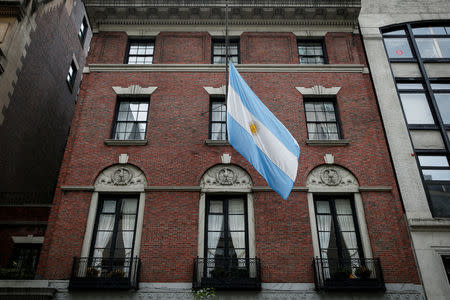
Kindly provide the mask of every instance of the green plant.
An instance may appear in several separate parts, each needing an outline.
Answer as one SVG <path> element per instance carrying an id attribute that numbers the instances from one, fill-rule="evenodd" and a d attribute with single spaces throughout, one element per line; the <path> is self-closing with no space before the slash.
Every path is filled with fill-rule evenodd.
<path id="1" fill-rule="evenodd" d="M 213 288 L 201 288 L 203 289 L 193 290 L 192 292 L 195 299 L 210 299 L 215 297 L 215 289 Z"/>
<path id="2" fill-rule="evenodd" d="M 359 278 L 363 279 L 367 279 L 370 278 L 372 271 L 368 268 L 365 266 L 359 266 L 355 271 L 355 275 Z"/>

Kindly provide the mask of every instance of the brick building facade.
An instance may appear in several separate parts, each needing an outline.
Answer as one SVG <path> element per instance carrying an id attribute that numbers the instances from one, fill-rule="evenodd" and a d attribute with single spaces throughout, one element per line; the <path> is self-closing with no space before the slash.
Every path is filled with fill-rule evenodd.
<path id="1" fill-rule="evenodd" d="M 56 298 L 113 297 L 180 299 L 191 298 L 191 288 L 215 287 L 220 298 L 244 297 L 251 299 L 340 297 L 342 289 L 353 297 L 374 299 L 423 297 L 406 224 L 360 36 L 356 28 L 360 5 L 354 1 L 319 1 L 321 6 L 295 1 L 254 5 L 248 1 L 230 1 L 230 54 L 242 76 L 262 101 L 293 134 L 301 148 L 297 180 L 287 201 L 268 188 L 263 178 L 227 143 L 224 123 L 225 67 L 223 63 L 224 23 L 224 3 L 218 1 L 169 1 L 127 2 L 110 2 L 84 1 L 94 33 L 56 190 L 38 270 L 46 288 L 56 290 Z"/>

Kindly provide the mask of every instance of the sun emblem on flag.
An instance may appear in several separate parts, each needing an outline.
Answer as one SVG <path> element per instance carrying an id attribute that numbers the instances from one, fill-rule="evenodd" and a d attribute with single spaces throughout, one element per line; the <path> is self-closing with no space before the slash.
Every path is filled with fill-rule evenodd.
<path id="1" fill-rule="evenodd" d="M 249 125 L 250 130 L 253 135 L 255 135 L 258 131 L 259 128 L 258 127 L 256 122 L 255 121 L 251 121 Z"/>

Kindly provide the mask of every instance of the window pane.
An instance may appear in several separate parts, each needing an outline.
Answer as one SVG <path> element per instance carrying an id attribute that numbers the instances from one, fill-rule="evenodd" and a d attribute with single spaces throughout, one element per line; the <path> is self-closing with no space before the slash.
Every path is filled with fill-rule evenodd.
<path id="1" fill-rule="evenodd" d="M 316 113 L 314 112 L 306 112 L 306 120 L 310 122 L 315 121 L 316 121 Z"/>
<path id="2" fill-rule="evenodd" d="M 416 41 L 422 58 L 450 58 L 450 38 L 437 38 L 433 39 L 429 38 L 417 38 Z"/>
<path id="3" fill-rule="evenodd" d="M 147 112 L 145 111 L 143 112 L 139 112 L 137 116 L 137 120 L 140 121 L 146 121 L 147 119 Z"/>
<path id="4" fill-rule="evenodd" d="M 418 155 L 419 162 L 422 167 L 448 167 L 449 165 L 446 156 L 430 156 L 420 155 L 419 157 Z"/>
<path id="5" fill-rule="evenodd" d="M 434 122 L 425 94 L 400 94 L 401 101 L 403 106 L 408 124 L 434 124 Z"/>
<path id="6" fill-rule="evenodd" d="M 127 120 L 127 116 L 129 114 L 125 111 L 126 112 L 120 111 L 117 118 L 118 121 L 125 121 Z"/>
<path id="7" fill-rule="evenodd" d="M 316 201 L 316 207 L 317 213 L 324 213 L 329 214 L 330 212 L 329 202 L 327 201 Z"/>
<path id="8" fill-rule="evenodd" d="M 98 226 L 98 230 L 102 230 L 109 231 L 113 230 L 114 225 L 115 221 L 115 215 L 113 214 L 103 214 L 101 215 L 100 216 Z"/>
<path id="9" fill-rule="evenodd" d="M 212 213 L 223 213 L 223 205 L 222 201 L 210 201 L 209 204 L 209 211 Z"/>
<path id="10" fill-rule="evenodd" d="M 439 181 L 446 181 L 450 180 L 450 170 L 430 170 L 424 169 L 422 170 L 424 177 L 424 179 L 430 181 L 430 180 Z"/>
<path id="11" fill-rule="evenodd" d="M 136 199 L 123 199 L 122 209 L 122 213 L 127 214 L 136 214 L 137 210 L 137 204 L 138 200 Z"/>
<path id="12" fill-rule="evenodd" d="M 229 215 L 229 230 L 232 231 L 241 231 L 245 230 L 245 220 L 244 215 Z"/>
<path id="13" fill-rule="evenodd" d="M 110 201 L 104 201 L 103 204 L 102 212 L 105 213 L 115 213 L 116 205 L 116 201 L 112 200 Z"/>
<path id="14" fill-rule="evenodd" d="M 228 202 L 228 208 L 229 214 L 244 214 L 244 201 L 241 199 L 230 199 Z"/>
<path id="15" fill-rule="evenodd" d="M 450 89 L 450 84 L 444 83 L 431 83 L 431 88 L 435 90 L 446 90 Z"/>
<path id="16" fill-rule="evenodd" d="M 439 93 L 438 95 L 436 92 L 435 97 L 436 101 L 438 105 L 440 114 L 445 125 L 446 124 L 450 124 L 450 94 L 443 94 Z"/>
<path id="17" fill-rule="evenodd" d="M 449 203 L 450 199 L 450 184 L 438 184 L 432 183 L 427 184 L 427 185 L 430 196 L 432 207 L 432 213 L 434 217 L 450 217 L 450 207 Z"/>
<path id="18" fill-rule="evenodd" d="M 419 90 L 423 90 L 423 85 L 420 83 L 397 83 L 397 88 L 400 90 L 412 90 L 410 89 Z"/>
<path id="19" fill-rule="evenodd" d="M 129 54 L 137 54 L 138 46 L 134 45 L 131 45 L 130 48 Z"/>
<path id="20" fill-rule="evenodd" d="M 405 32 L 405 30 L 395 30 L 397 31 L 393 31 L 382 34 L 384 35 L 403 35 L 407 34 Z"/>
<path id="21" fill-rule="evenodd" d="M 415 35 L 445 35 L 446 33 L 445 28 L 443 27 L 422 27 L 418 28 L 413 28 L 412 30 Z"/>
<path id="22" fill-rule="evenodd" d="M 347 199 L 342 199 L 338 200 L 339 199 L 335 200 L 336 212 L 338 215 L 347 214 L 352 214 L 352 209 L 350 203 L 351 202 Z"/>
<path id="23" fill-rule="evenodd" d="M 387 38 L 384 40 L 385 42 L 387 53 L 389 58 L 413 58 L 412 53 L 410 47 L 406 38 Z"/>

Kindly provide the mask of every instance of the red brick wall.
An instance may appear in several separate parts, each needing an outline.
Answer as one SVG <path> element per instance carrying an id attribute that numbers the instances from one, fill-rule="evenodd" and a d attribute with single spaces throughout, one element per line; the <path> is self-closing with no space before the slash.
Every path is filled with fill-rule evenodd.
<path id="1" fill-rule="evenodd" d="M 185 64 L 194 63 L 209 64 L 211 61 L 211 36 L 207 33 L 197 33 L 161 32 L 156 38 L 155 49 L 155 58 L 154 56 L 155 63 L 170 63 Z"/>
<path id="2" fill-rule="evenodd" d="M 241 64 L 293 64 L 298 63 L 298 53 L 295 34 L 290 33 L 242 33 L 240 40 Z"/>
<path id="3" fill-rule="evenodd" d="M 210 98 L 203 86 L 219 87 L 225 84 L 224 73 L 116 72 L 85 74 L 58 185 L 93 185 L 95 178 L 104 168 L 117 163 L 119 154 L 128 153 L 130 162 L 143 170 L 149 185 L 168 186 L 198 186 L 201 177 L 208 168 L 220 162 L 221 153 L 231 153 L 233 162 L 248 171 L 255 185 L 266 186 L 265 182 L 244 159 L 229 146 L 207 146 Z M 392 192 L 362 194 L 373 254 L 381 259 L 386 282 L 419 283 L 393 172 L 369 75 L 360 73 L 248 73 L 242 72 L 242 76 L 259 97 L 290 131 L 300 144 L 301 152 L 296 186 L 305 186 L 307 176 L 312 169 L 323 163 L 325 153 L 333 153 L 336 163 L 350 170 L 358 178 L 360 186 L 392 186 Z M 141 248 L 142 269 L 141 280 L 149 282 L 188 282 L 192 280 L 192 262 L 197 253 L 199 192 L 147 192 Z M 311 261 L 313 254 L 311 233 L 306 192 L 293 192 L 286 202 L 273 192 L 255 192 L 256 253 L 262 262 L 264 282 L 313 282 Z M 80 256 L 91 192 L 69 192 L 61 195 L 58 191 L 49 224 L 40 270 L 44 278 L 55 279 L 69 277 L 72 255 Z M 104 140 L 110 138 L 116 102 L 116 96 L 111 86 L 127 87 L 132 84 L 158 87 L 150 100 L 146 146 L 105 146 Z M 316 85 L 328 87 L 342 86 L 336 99 L 344 138 L 349 140 L 349 146 L 322 147 L 306 145 L 307 135 L 303 99 L 296 86 L 310 87 Z M 340 53 L 341 40 L 333 44 L 336 39 L 327 35 L 327 48 L 333 60 L 345 61 L 345 55 Z M 201 34 L 194 36 L 190 42 L 186 35 L 183 39 L 186 46 L 198 47 Z M 252 33 L 252 45 L 265 45 L 266 39 L 259 41 Z M 358 41 L 352 51 L 361 51 L 351 57 L 363 57 Z M 360 39 L 350 34 L 342 34 L 347 39 Z M 175 43 L 172 34 L 167 34 L 170 44 Z M 98 39 L 94 45 L 103 45 Z M 170 56 L 176 57 L 172 48 Z"/>
<path id="4" fill-rule="evenodd" d="M 127 49 L 128 35 L 124 32 L 99 32 L 101 33 L 94 34 L 91 40 L 91 46 L 87 60 L 87 64 L 96 63 L 123 64 L 124 62 Z"/>

